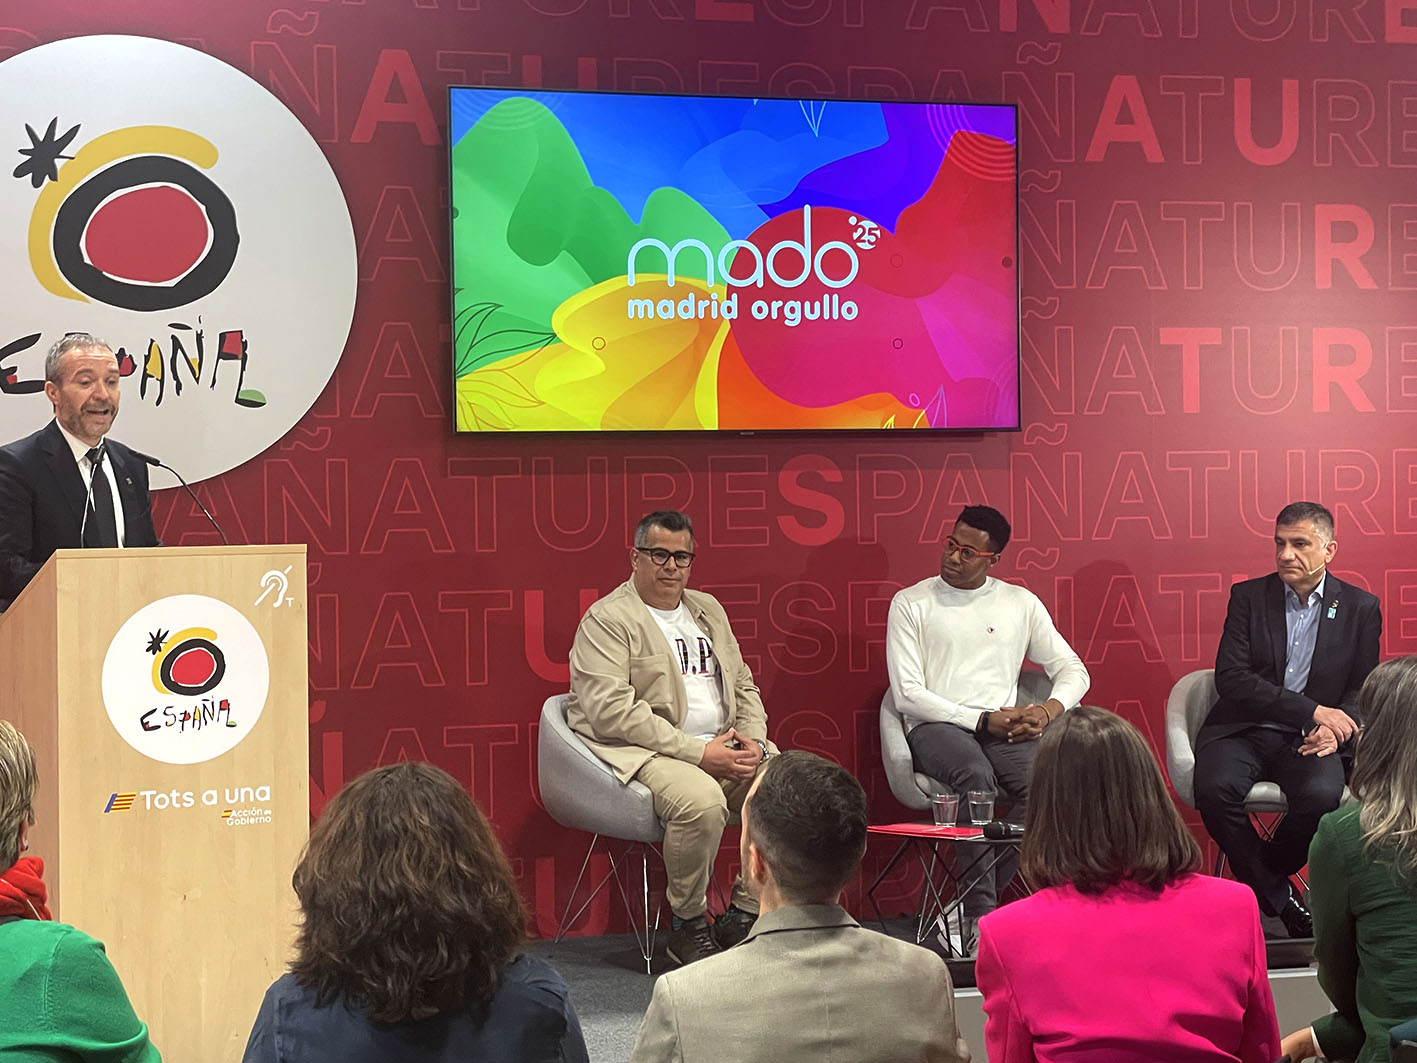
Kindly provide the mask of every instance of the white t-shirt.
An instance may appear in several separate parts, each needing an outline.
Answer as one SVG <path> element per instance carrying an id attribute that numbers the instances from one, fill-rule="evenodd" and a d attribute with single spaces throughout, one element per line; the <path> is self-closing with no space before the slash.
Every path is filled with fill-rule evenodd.
<path id="1" fill-rule="evenodd" d="M 679 662 L 687 698 L 687 712 L 681 728 L 684 732 L 698 738 L 711 739 L 723 729 L 725 718 L 720 674 L 710 638 L 694 621 L 682 600 L 675 610 L 666 611 L 645 605 L 668 641 L 672 656 Z"/>
<path id="2" fill-rule="evenodd" d="M 982 712 L 1016 704 L 1018 675 L 1025 658 L 1043 667 L 1053 684 L 1052 695 L 1067 709 L 1077 704 L 1087 691 L 1091 680 L 1082 661 L 1059 634 L 1041 601 L 1027 589 L 989 577 L 979 589 L 958 590 L 936 575 L 898 592 L 891 603 L 887 630 L 886 657 L 895 704 L 910 729 L 922 722 L 946 722 L 972 730 Z"/>

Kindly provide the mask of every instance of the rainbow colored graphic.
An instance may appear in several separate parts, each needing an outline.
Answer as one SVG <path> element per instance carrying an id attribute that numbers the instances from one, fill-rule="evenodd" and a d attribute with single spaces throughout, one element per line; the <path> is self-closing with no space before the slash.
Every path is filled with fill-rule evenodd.
<path id="1" fill-rule="evenodd" d="M 1016 114 L 1010 106 L 742 99 L 457 88 L 451 90 L 454 359 L 457 428 L 461 431 L 972 429 L 1019 427 Z"/>

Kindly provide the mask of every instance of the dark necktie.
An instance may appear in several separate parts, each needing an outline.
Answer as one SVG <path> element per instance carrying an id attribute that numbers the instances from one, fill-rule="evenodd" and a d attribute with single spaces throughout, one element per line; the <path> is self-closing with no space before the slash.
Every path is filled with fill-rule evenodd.
<path id="1" fill-rule="evenodd" d="M 104 451 L 99 448 L 91 448 L 86 455 L 92 466 L 92 486 L 89 509 L 85 521 L 83 547 L 118 547 L 118 541 L 113 499 L 106 474 L 102 466 Z"/>

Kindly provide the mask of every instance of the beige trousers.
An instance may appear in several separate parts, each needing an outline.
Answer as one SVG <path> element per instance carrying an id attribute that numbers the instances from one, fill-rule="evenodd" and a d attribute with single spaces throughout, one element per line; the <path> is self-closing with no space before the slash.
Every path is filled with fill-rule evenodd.
<path id="1" fill-rule="evenodd" d="M 640 767 L 634 778 L 652 791 L 656 815 L 665 823 L 663 854 L 667 878 L 666 899 L 674 914 L 686 920 L 703 914 L 707 906 L 707 888 L 721 840 L 730 812 L 738 814 L 753 780 L 736 781 L 716 780 L 697 766 L 669 757 L 657 755 Z M 752 914 L 758 911 L 757 901 L 744 887 L 741 871 L 733 883 L 731 903 Z"/>

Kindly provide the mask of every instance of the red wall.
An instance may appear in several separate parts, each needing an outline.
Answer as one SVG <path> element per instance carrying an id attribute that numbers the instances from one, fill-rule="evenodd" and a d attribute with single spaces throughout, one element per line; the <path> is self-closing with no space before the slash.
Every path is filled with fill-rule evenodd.
<path id="1" fill-rule="evenodd" d="M 1417 287 L 1417 0 L 313 0 L 197 5 L 184 0 L 134 0 L 111 12 L 77 0 L 56 0 L 0 15 L 0 57 L 64 36 L 103 32 L 151 34 L 197 46 L 249 73 L 287 103 L 324 147 L 348 197 L 360 253 L 360 299 L 344 360 L 319 404 L 275 449 L 199 490 L 238 541 L 306 541 L 310 548 L 312 810 L 361 769 L 402 757 L 429 758 L 462 779 L 497 822 L 545 933 L 586 842 L 549 821 L 535 795 L 535 722 L 543 698 L 566 687 L 566 652 L 582 607 L 626 576 L 629 526 L 645 509 L 686 507 L 701 529 L 695 582 L 722 597 L 762 687 L 776 741 L 837 757 L 863 777 L 881 818 L 900 814 L 881 776 L 876 730 L 886 606 L 893 591 L 934 571 L 941 539 L 962 504 L 986 500 L 1012 517 L 1016 542 L 997 574 L 1025 582 L 1042 597 L 1095 676 L 1089 701 L 1118 709 L 1160 742 L 1164 696 L 1177 676 L 1211 662 L 1231 580 L 1268 570 L 1271 516 L 1290 498 L 1318 497 L 1337 511 L 1340 574 L 1381 594 L 1386 608 L 1385 655 L 1417 651 L 1417 568 L 1406 549 L 1417 533 L 1417 320 L 1412 293 Z M 1021 110 L 1024 432 L 1008 436 L 742 438 L 454 438 L 449 429 L 445 86 L 452 83 L 1018 102 Z M 159 532 L 170 544 L 214 541 L 197 510 L 168 490 L 156 496 Z"/>

